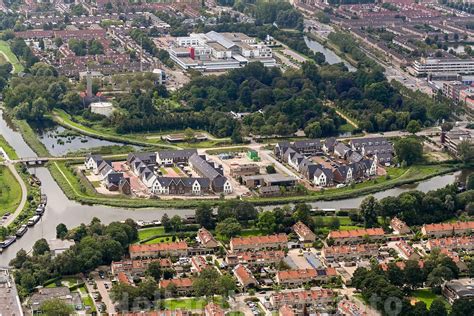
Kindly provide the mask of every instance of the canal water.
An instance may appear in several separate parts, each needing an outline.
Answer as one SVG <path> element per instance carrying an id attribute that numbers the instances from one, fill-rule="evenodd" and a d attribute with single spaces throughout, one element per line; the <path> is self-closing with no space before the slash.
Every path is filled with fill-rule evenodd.
<path id="1" fill-rule="evenodd" d="M 105 146 L 122 145 L 124 144 L 99 139 L 77 134 L 68 130 L 61 126 L 55 125 L 35 129 L 38 135 L 39 139 L 45 146 L 52 156 L 61 156 L 65 155 L 69 152 L 79 151 L 77 150 L 96 148 Z"/>
<path id="2" fill-rule="evenodd" d="M 158 209 L 154 208 L 130 209 L 97 205 L 82 205 L 67 198 L 49 173 L 48 169 L 42 168 L 30 168 L 31 172 L 36 174 L 42 183 L 42 192 L 48 196 L 48 203 L 45 214 L 40 221 L 21 238 L 7 249 L 0 256 L 0 266 L 5 266 L 16 254 L 17 250 L 23 249 L 30 251 L 35 241 L 41 238 L 51 239 L 55 237 L 55 227 L 60 223 L 64 223 L 69 229 L 78 226 L 82 223 L 89 223 L 93 217 L 97 217 L 105 224 L 130 218 L 137 220 L 147 220 L 160 219 L 166 212 L 169 216 L 178 215 L 184 216 L 195 213 L 193 209 Z M 455 173 L 432 178 L 417 184 L 392 189 L 374 194 L 378 199 L 387 196 L 395 196 L 406 191 L 417 189 L 425 192 L 442 187 L 453 182 L 460 173 Z M 35 157 L 36 155 L 30 147 L 26 144 L 21 135 L 4 117 L 0 109 L 0 133 L 14 148 L 20 157 Z M 356 208 L 364 197 L 343 200 L 311 203 L 313 207 L 324 208 Z"/>
<path id="3" fill-rule="evenodd" d="M 336 53 L 320 44 L 320 43 L 305 36 L 304 39 L 307 46 L 314 52 L 318 52 L 322 53 L 325 57 L 327 63 L 330 64 L 334 64 L 343 62 L 345 64 L 349 71 L 353 72 L 357 70 L 356 68 L 346 61 L 345 61 L 339 57 Z"/>

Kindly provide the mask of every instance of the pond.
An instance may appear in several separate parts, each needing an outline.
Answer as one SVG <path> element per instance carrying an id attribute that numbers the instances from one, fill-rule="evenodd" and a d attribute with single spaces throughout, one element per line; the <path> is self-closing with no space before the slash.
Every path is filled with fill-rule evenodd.
<path id="1" fill-rule="evenodd" d="M 123 143 L 113 142 L 82 135 L 58 125 L 52 124 L 47 124 L 40 126 L 36 125 L 34 128 L 41 143 L 43 143 L 52 156 L 62 156 L 68 153 L 83 150 L 108 146 L 115 146 L 113 145 L 123 146 Z M 131 146 L 135 149 L 140 149 L 140 146 Z"/>
<path id="2" fill-rule="evenodd" d="M 357 70 L 357 69 L 346 61 L 345 61 L 340 57 L 333 51 L 325 47 L 318 42 L 311 39 L 305 36 L 305 42 L 308 47 L 314 52 L 318 52 L 322 53 L 325 57 L 326 58 L 326 62 L 330 64 L 334 64 L 343 62 L 345 64 L 349 71 L 353 72 Z"/>

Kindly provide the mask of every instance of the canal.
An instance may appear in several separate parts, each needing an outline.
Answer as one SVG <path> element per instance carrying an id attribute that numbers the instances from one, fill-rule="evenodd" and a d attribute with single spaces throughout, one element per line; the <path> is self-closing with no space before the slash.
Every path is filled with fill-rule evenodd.
<path id="1" fill-rule="evenodd" d="M 334 64 L 343 62 L 345 64 L 349 71 L 353 72 L 357 70 L 356 68 L 346 61 L 341 58 L 333 51 L 325 47 L 321 44 L 320 43 L 305 36 L 304 39 L 307 46 L 314 52 L 318 52 L 322 53 L 325 57 L 327 63 L 330 64 Z"/>
<path id="2" fill-rule="evenodd" d="M 194 209 L 158 209 L 154 208 L 130 209 L 97 205 L 83 205 L 67 198 L 49 173 L 48 169 L 42 168 L 31 168 L 30 172 L 36 174 L 42 183 L 42 192 L 48 196 L 48 203 L 45 214 L 40 221 L 21 238 L 7 249 L 0 256 L 0 266 L 6 265 L 16 254 L 17 250 L 23 249 L 30 251 L 35 241 L 41 238 L 51 239 L 55 237 L 55 227 L 60 223 L 64 223 L 69 229 L 78 226 L 82 223 L 89 223 L 93 217 L 97 217 L 105 224 L 130 218 L 137 220 L 147 220 L 160 219 L 166 212 L 169 216 L 194 214 Z M 395 188 L 374 194 L 378 199 L 388 196 L 394 196 L 407 191 L 417 189 L 425 192 L 431 190 L 440 188 L 454 181 L 460 172 L 432 178 L 417 184 Z M 36 155 L 30 147 L 26 144 L 21 135 L 4 117 L 0 109 L 0 132 L 16 151 L 20 157 L 35 157 Z M 327 202 L 323 201 L 311 203 L 313 207 L 324 208 L 356 208 L 364 197 L 361 197 Z"/>

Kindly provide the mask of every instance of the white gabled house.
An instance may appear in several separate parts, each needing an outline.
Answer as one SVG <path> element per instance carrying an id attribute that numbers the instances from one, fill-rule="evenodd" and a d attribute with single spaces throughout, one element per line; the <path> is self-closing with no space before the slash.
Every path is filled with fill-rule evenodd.
<path id="1" fill-rule="evenodd" d="M 318 168 L 315 172 L 313 181 L 316 186 L 324 187 L 333 185 L 333 175 L 332 170 L 331 170 L 327 168 Z"/>
<path id="2" fill-rule="evenodd" d="M 86 169 L 88 170 L 92 170 L 95 175 L 99 174 L 99 168 L 100 164 L 104 161 L 100 155 L 92 155 L 90 154 L 86 156 L 84 163 Z"/>

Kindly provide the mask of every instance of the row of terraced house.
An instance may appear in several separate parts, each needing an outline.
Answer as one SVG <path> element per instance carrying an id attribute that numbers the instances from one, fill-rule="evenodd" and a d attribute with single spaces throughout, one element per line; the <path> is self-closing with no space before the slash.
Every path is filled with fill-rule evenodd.
<path id="1" fill-rule="evenodd" d="M 231 183 L 224 175 L 223 167 L 207 159 L 205 155 L 199 155 L 195 149 L 188 150 L 171 150 L 149 153 L 130 153 L 127 158 L 126 164 L 133 173 L 146 187 L 151 194 L 158 195 L 189 195 L 230 194 L 233 190 Z M 91 170 L 103 180 L 110 191 L 115 191 L 120 188 L 120 183 L 128 179 L 123 172 L 115 171 L 112 165 L 112 162 L 104 160 L 100 155 L 88 155 L 85 160 L 85 165 L 86 169 Z M 189 175 L 172 177 L 160 174 L 159 169 L 162 166 L 179 166 L 187 165 L 194 171 L 196 176 Z"/>
<path id="2" fill-rule="evenodd" d="M 324 187 L 332 186 L 336 184 L 345 184 L 363 180 L 377 175 L 377 168 L 378 164 L 386 166 L 392 164 L 393 154 L 393 145 L 382 137 L 376 138 L 369 138 L 355 139 L 350 141 L 349 146 L 332 138 L 327 138 L 323 144 L 319 139 L 291 142 L 280 142 L 275 146 L 274 153 L 276 157 L 296 170 L 305 178 L 317 186 Z M 339 163 L 324 164 L 312 162 L 311 157 L 326 155 L 339 159 Z"/>

